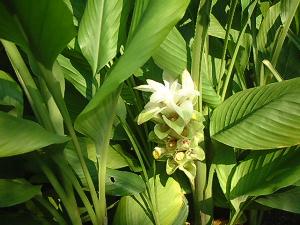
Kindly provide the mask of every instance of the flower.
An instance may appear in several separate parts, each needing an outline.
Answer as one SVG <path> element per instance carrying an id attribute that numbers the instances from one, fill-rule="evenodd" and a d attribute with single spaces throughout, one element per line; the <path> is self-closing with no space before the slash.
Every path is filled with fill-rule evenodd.
<path id="1" fill-rule="evenodd" d="M 163 114 L 167 118 L 171 117 L 172 115 L 177 114 L 184 122 L 186 125 L 192 117 L 193 113 L 193 106 L 195 102 L 195 98 L 199 95 L 198 91 L 194 90 L 194 85 L 191 77 L 188 71 L 185 69 L 181 76 L 181 84 L 179 84 L 177 80 L 172 81 L 164 80 L 164 84 L 148 79 L 146 80 L 148 85 L 141 85 L 134 88 L 138 90 L 154 93 L 150 97 L 150 101 L 146 104 L 145 108 L 138 117 L 138 125 L 148 121 L 152 119 L 161 119 Z"/>
<path id="2" fill-rule="evenodd" d="M 203 117 L 198 111 L 194 110 L 194 106 L 196 98 L 200 93 L 194 89 L 195 87 L 192 79 L 188 71 L 185 69 L 181 76 L 181 84 L 176 80 L 172 80 L 172 78 L 164 79 L 164 84 L 148 79 L 147 84 L 136 87 L 139 90 L 148 92 L 152 92 L 150 100 L 145 106 L 143 111 L 139 114 L 137 122 L 141 124 L 147 121 L 151 120 L 155 123 L 154 130 L 149 134 L 149 138 L 159 144 L 154 149 L 152 153 L 155 160 L 166 160 L 166 172 L 170 175 L 178 169 L 184 172 L 193 183 L 196 172 L 195 160 L 205 160 L 205 154 L 203 150 L 199 145 L 203 140 Z"/>

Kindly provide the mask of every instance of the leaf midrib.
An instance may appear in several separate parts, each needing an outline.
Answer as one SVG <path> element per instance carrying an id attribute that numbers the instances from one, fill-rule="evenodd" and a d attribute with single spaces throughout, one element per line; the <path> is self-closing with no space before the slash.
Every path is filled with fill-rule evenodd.
<path id="1" fill-rule="evenodd" d="M 238 119 L 232 123 L 228 125 L 211 136 L 214 137 L 221 134 L 221 133 L 225 132 L 231 128 L 238 125 L 240 123 L 245 120 L 249 117 L 253 115 L 256 112 L 260 110 L 266 106 L 276 101 L 280 100 L 287 95 L 293 94 L 295 92 L 292 92 L 288 93 L 284 93 L 278 96 L 278 98 L 275 98 L 271 100 L 259 107 L 255 109 L 249 113 L 242 117 Z M 297 93 L 296 90 L 295 93 Z"/>

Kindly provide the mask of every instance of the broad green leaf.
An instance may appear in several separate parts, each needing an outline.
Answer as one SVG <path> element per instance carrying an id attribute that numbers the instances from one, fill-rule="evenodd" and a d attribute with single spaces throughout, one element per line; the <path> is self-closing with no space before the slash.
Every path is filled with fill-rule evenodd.
<path id="1" fill-rule="evenodd" d="M 171 72 L 178 76 L 178 75 L 183 74 L 182 73 L 187 66 L 187 56 L 186 43 L 185 41 L 178 30 L 174 27 L 160 46 L 155 52 L 152 56 L 154 60 L 154 61 L 158 66 L 164 70 Z"/>
<path id="2" fill-rule="evenodd" d="M 288 149 L 266 152 L 253 152 L 243 160 L 240 164 L 236 166 L 235 171 L 231 180 L 230 197 L 232 200 L 238 197 L 249 196 L 257 196 L 270 194 L 284 187 L 292 185 L 299 180 L 298 174 L 300 171 L 300 153 L 299 148 L 288 148 Z"/>
<path id="3" fill-rule="evenodd" d="M 88 70 L 85 66 L 80 59 L 71 59 L 66 57 L 62 55 L 59 55 L 57 59 L 63 71 L 65 79 L 67 79 L 82 95 L 88 99 L 91 99 L 93 95 L 94 95 L 96 90 L 96 86 L 94 82 L 93 81 L 93 77 L 91 71 Z"/>
<path id="4" fill-rule="evenodd" d="M 161 177 L 156 180 L 158 212 L 160 223 L 166 225 L 179 224 L 183 224 L 186 220 L 188 211 L 187 210 L 188 206 L 186 200 L 179 184 L 171 177 Z M 149 209 L 145 205 L 142 199 L 139 195 L 135 195 L 121 198 L 116 211 L 113 222 L 114 225 L 151 225 L 153 224 L 149 217 Z M 150 179 L 150 184 L 153 184 L 153 178 Z M 154 191 L 152 188 L 152 192 Z M 186 212 L 183 214 L 181 213 Z"/>
<path id="5" fill-rule="evenodd" d="M 25 202 L 29 200 L 35 196 L 41 194 L 41 186 L 35 186 L 23 180 L 19 179 L 0 179 L 0 208 L 3 207 L 7 207 L 19 204 Z"/>
<path id="6" fill-rule="evenodd" d="M 138 0 L 134 2 L 134 8 L 131 22 L 130 27 L 130 29 L 128 35 L 128 41 L 130 41 L 132 37 L 135 32 L 136 28 L 137 28 L 144 13 L 147 8 L 148 5 L 150 0 Z"/>
<path id="7" fill-rule="evenodd" d="M 80 23 L 78 35 L 78 42 L 83 54 L 91 65 L 92 69 L 94 75 L 104 66 L 111 60 L 114 58 L 117 52 L 118 34 L 120 24 L 120 20 L 123 2 L 122 0 L 88 0 L 83 16 Z"/>
<path id="8" fill-rule="evenodd" d="M 136 194 L 145 191 L 145 186 L 144 182 L 141 177 L 131 172 L 121 171 L 110 169 L 107 170 L 106 183 L 106 193 L 110 195 L 119 196 L 124 196 Z"/>
<path id="9" fill-rule="evenodd" d="M 22 91 L 18 84 L 5 72 L 0 70 L 0 105 L 10 107 L 14 108 L 13 109 L 9 108 L 10 109 L 6 111 L 9 111 L 11 115 L 12 114 L 20 117 L 23 113 L 23 96 Z M 0 111 L 2 107 L 0 106 Z"/>
<path id="10" fill-rule="evenodd" d="M 16 155 L 25 153 L 33 151 L 47 146 L 52 144 L 56 144 L 65 142 L 69 139 L 63 136 L 59 136 L 53 133 L 47 131 L 38 124 L 34 122 L 27 120 L 22 119 L 11 116 L 6 113 L 0 112 L 0 138 L 0 157 L 4 157 Z"/>
<path id="11" fill-rule="evenodd" d="M 274 36 L 276 35 L 279 24 L 274 22 L 279 18 L 280 12 L 280 3 L 277 3 L 269 8 L 266 14 L 266 15 L 260 25 L 258 33 L 256 38 L 257 42 L 257 46 L 258 50 L 266 55 L 269 55 L 272 50 L 275 40 Z"/>
<path id="12" fill-rule="evenodd" d="M 22 1 L 16 0 L 11 0 L 8 5 L 12 6 L 14 15 L 9 14 L 9 11 L 1 1 L 0 6 L 0 21 L 6 21 L 10 25 L 0 23 L 0 38 L 6 39 L 20 45 L 30 56 L 32 52 L 36 59 L 43 63 L 46 67 L 51 68 L 53 63 L 57 56 L 64 48 L 73 37 L 75 33 L 74 26 L 72 20 L 72 15 L 63 1 L 59 0 L 42 0 L 38 1 L 32 0 L 26 0 Z"/>
<path id="13" fill-rule="evenodd" d="M 300 206 L 299 202 L 300 194 L 300 187 L 295 187 L 288 190 L 270 195 L 265 196 L 257 199 L 255 201 L 261 204 L 269 207 L 287 211 L 294 213 L 300 213 Z"/>
<path id="14" fill-rule="evenodd" d="M 214 111 L 211 119 L 210 130 L 212 138 L 233 147 L 245 149 L 259 150 L 286 147 L 296 145 L 300 143 L 299 134 L 300 136 L 300 92 L 299 88 L 300 82 L 300 78 L 296 78 L 278 83 L 274 83 L 269 85 L 245 90 L 234 95 L 229 98 L 218 107 Z"/>
<path id="15" fill-rule="evenodd" d="M 131 40 L 126 47 L 125 54 L 121 56 L 119 60 L 111 70 L 109 75 L 102 86 L 97 92 L 94 98 L 90 102 L 84 110 L 78 117 L 75 123 L 76 129 L 82 133 L 93 137 L 98 136 L 95 134 L 99 134 L 99 130 L 107 131 L 103 129 L 103 121 L 98 118 L 103 118 L 102 111 L 103 102 L 108 99 L 121 83 L 127 79 L 133 73 L 146 62 L 163 41 L 175 24 L 183 15 L 189 1 L 187 0 L 168 0 L 163 2 L 158 0 L 152 0 L 149 4 L 140 22 L 135 31 Z M 162 21 L 159 23 L 156 21 Z"/>

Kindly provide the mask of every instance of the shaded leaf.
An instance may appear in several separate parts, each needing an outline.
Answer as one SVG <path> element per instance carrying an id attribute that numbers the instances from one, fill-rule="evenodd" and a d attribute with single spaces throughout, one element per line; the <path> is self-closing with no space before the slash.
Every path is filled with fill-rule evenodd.
<path id="1" fill-rule="evenodd" d="M 4 157 L 16 155 L 25 153 L 33 151 L 47 146 L 52 144 L 56 144 L 65 142 L 69 139 L 63 136 L 59 136 L 53 133 L 47 131 L 38 124 L 34 122 L 14 117 L 0 111 L 0 138 L 0 157 Z"/>
<path id="2" fill-rule="evenodd" d="M 11 179 L 13 180 L 7 179 L 0 179 L 0 207 L 7 207 L 11 206 L 25 202 L 29 200 L 35 196 L 41 194 L 41 187 L 39 186 L 35 186 L 23 180 L 19 179 Z"/>
<path id="3" fill-rule="evenodd" d="M 107 169 L 106 184 L 106 193 L 110 195 L 119 196 L 134 195 L 142 192 L 145 191 L 145 186 L 144 182 L 141 177 L 131 172 L 121 171 L 111 169 Z"/>
<path id="4" fill-rule="evenodd" d="M 10 108 L 10 114 L 13 114 L 17 116 L 21 117 L 23 113 L 23 96 L 22 91 L 18 84 L 6 73 L 4 71 L 0 71 L 0 105 L 13 107 L 12 111 Z"/>
<path id="5" fill-rule="evenodd" d="M 295 187 L 286 191 L 277 193 L 263 197 L 256 199 L 255 201 L 261 204 L 269 207 L 287 211 L 294 213 L 300 213 L 300 206 L 299 202 L 300 194 L 300 187 Z"/>
<path id="6" fill-rule="evenodd" d="M 93 78 L 91 72 L 84 66 L 80 60 L 74 60 L 70 58 L 68 58 L 62 55 L 59 55 L 57 59 L 61 67 L 64 74 L 65 79 L 69 81 L 80 93 L 81 94 L 88 99 L 91 99 L 94 94 L 96 90 L 96 86 L 94 82 L 93 83 Z"/>
<path id="7" fill-rule="evenodd" d="M 57 56 L 74 36 L 75 32 L 71 13 L 64 2 L 60 0 L 39 0 L 41 1 L 30 0 L 22 1 L 14 0 L 9 2 L 9 5 L 12 6 L 15 15 L 11 15 L 2 2 L 0 4 L 0 21 L 4 21 L 8 24 L 0 24 L 0 38 L 6 39 L 20 45 L 28 54 L 33 53 L 36 59 L 43 63 L 46 67 L 51 68 L 53 63 Z M 14 17 L 16 17 L 18 21 L 17 23 Z"/>

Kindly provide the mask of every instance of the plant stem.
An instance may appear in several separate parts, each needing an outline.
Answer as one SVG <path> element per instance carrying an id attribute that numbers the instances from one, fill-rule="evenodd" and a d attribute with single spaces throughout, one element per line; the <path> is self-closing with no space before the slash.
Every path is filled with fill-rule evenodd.
<path id="1" fill-rule="evenodd" d="M 43 162 L 37 157 L 35 158 L 39 165 L 42 170 L 52 185 L 55 190 L 58 194 L 62 201 L 65 207 L 71 221 L 73 225 L 82 225 L 82 223 L 77 206 L 75 204 L 75 206 L 70 202 L 68 197 L 66 193 L 55 176 L 54 174 L 48 166 L 46 162 L 43 161 Z"/>
<path id="2" fill-rule="evenodd" d="M 154 220 L 156 225 L 160 225 L 158 207 L 157 209 L 156 199 L 153 199 L 153 196 L 151 192 L 151 188 L 149 183 L 149 179 L 145 165 L 142 158 L 140 148 L 137 141 L 131 131 L 126 121 L 123 121 L 120 117 L 119 120 L 123 127 L 125 131 L 129 138 L 135 152 L 141 165 L 145 183 L 146 185 L 146 189 L 150 202 L 150 206 L 153 216 Z"/>
<path id="3" fill-rule="evenodd" d="M 191 72 L 194 83 L 195 82 L 197 89 L 200 93 L 198 97 L 197 105 L 196 106 L 198 111 L 202 114 L 202 89 L 201 66 L 204 49 L 204 46 L 207 35 L 210 14 L 212 1 L 206 0 L 202 0 L 204 1 L 200 1 L 198 10 L 196 27 L 194 41 L 192 51 L 192 65 Z M 202 214 L 200 208 L 201 202 L 203 199 L 203 186 L 206 182 L 206 166 L 203 167 L 201 161 L 196 161 L 196 170 L 195 187 L 195 191 L 193 195 L 194 199 L 195 217 L 195 224 L 198 225 L 202 224 L 201 221 Z"/>
<path id="4" fill-rule="evenodd" d="M 35 82 L 32 77 L 18 49 L 14 43 L 1 39 L 0 39 L 4 47 L 8 57 L 12 65 L 16 75 L 24 91 L 36 117 L 41 124 L 49 131 L 55 131 L 51 121 L 47 107 L 37 87 Z"/>
<path id="5" fill-rule="evenodd" d="M 231 0 L 230 7 L 229 16 L 227 24 L 225 37 L 223 50 L 222 55 L 221 64 L 218 77 L 218 93 L 220 93 L 221 87 L 221 81 L 224 73 L 224 69 L 223 69 L 225 66 L 225 60 L 227 49 L 228 44 L 229 40 L 229 36 L 232 25 L 233 20 L 236 8 L 238 1 L 239 0 Z"/>
<path id="6" fill-rule="evenodd" d="M 284 24 L 283 23 L 283 28 L 281 32 L 273 54 L 271 62 L 274 67 L 276 67 L 279 57 L 281 51 L 290 26 L 297 11 L 300 1 L 299 0 L 290 1 L 293 2 L 288 4 L 292 4 L 292 12 L 289 12 L 289 14 Z"/>
<path id="7" fill-rule="evenodd" d="M 236 58 L 238 54 L 240 46 L 242 42 L 242 39 L 244 36 L 248 23 L 249 22 L 255 7 L 257 3 L 257 1 L 255 1 L 252 6 L 251 10 L 247 19 L 244 23 L 242 30 L 239 33 L 239 34 L 234 51 L 231 62 L 230 63 L 227 75 L 226 76 L 226 77 L 222 92 L 222 101 L 224 101 L 227 91 L 229 82 L 232 74 L 233 69 L 235 64 Z"/>
<path id="8" fill-rule="evenodd" d="M 274 76 L 277 81 L 279 82 L 283 81 L 283 78 L 282 77 L 278 72 L 273 66 L 269 60 L 264 60 L 262 61 L 263 63 L 269 70 Z"/>
<path id="9" fill-rule="evenodd" d="M 50 201 L 45 200 L 44 198 L 40 196 L 36 196 L 34 199 L 41 204 L 44 208 L 48 210 L 48 211 L 58 223 L 58 224 L 63 225 L 67 225 L 66 221 L 65 220 L 60 214 L 49 202 Z"/>
<path id="10" fill-rule="evenodd" d="M 105 188 L 106 173 L 107 155 L 107 149 L 101 151 L 100 147 L 101 144 L 97 142 L 95 143 L 96 147 L 97 156 L 98 170 L 98 181 L 99 195 L 100 215 L 101 221 L 100 219 L 100 224 L 106 225 L 107 223 L 106 203 Z M 101 155 L 97 154 L 100 152 L 101 152 Z"/>
<path id="11" fill-rule="evenodd" d="M 93 225 L 98 225 L 97 222 L 95 213 L 91 204 L 89 200 L 83 190 L 80 184 L 75 175 L 69 167 L 64 160 L 61 155 L 56 155 L 53 157 L 53 161 L 59 166 L 61 170 L 67 177 L 73 185 L 80 198 L 84 205 L 89 215 Z"/>
<path id="12" fill-rule="evenodd" d="M 47 68 L 45 68 L 42 64 L 37 61 L 37 65 L 46 83 L 48 88 L 54 99 L 56 104 L 58 107 L 64 119 L 64 121 L 71 137 L 78 156 L 80 161 L 81 166 L 83 170 L 84 175 L 86 179 L 88 187 L 90 191 L 92 199 L 94 205 L 97 218 L 97 219 L 101 219 L 98 215 L 100 212 L 96 190 L 94 185 L 90 174 L 83 156 L 82 150 L 75 132 L 70 115 L 67 108 L 64 100 L 62 96 L 59 84 L 53 79 L 53 76 L 52 71 Z"/>

